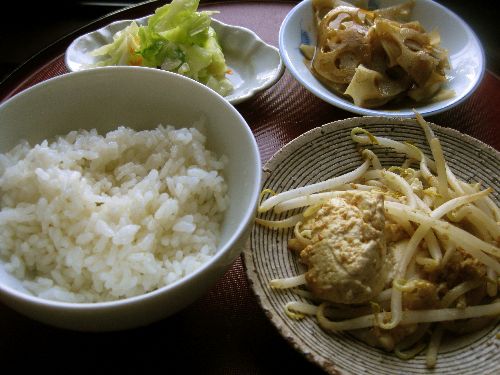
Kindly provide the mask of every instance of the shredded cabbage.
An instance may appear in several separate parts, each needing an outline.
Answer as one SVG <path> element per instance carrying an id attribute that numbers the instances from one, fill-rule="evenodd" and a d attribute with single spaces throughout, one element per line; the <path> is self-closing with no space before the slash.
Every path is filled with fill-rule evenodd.
<path id="1" fill-rule="evenodd" d="M 92 67 L 115 65 L 134 65 L 158 68 L 187 76 L 208 86 L 223 96 L 228 95 L 234 88 L 226 76 L 229 71 L 215 31 L 211 26 L 211 15 L 218 12 L 203 11 L 197 12 L 199 0 L 173 0 L 172 2 L 156 9 L 155 14 L 148 19 L 147 25 L 141 26 L 134 21 L 128 26 L 114 35 L 111 43 L 92 51 L 91 54 L 102 58 Z"/>

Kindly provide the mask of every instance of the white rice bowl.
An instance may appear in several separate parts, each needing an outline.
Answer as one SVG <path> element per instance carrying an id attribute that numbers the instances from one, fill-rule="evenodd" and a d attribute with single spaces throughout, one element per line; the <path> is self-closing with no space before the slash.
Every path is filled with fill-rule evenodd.
<path id="1" fill-rule="evenodd" d="M 227 160 L 225 156 L 219 157 L 205 147 L 206 139 L 197 123 L 193 128 L 176 129 L 171 126 L 160 126 L 153 130 L 135 131 L 123 126 L 102 136 L 94 129 L 90 131 L 74 131 L 52 142 L 44 141 L 32 148 L 26 141 L 5 154 L 0 154 L 0 256 L 5 263 L 5 269 L 23 282 L 24 287 L 41 298 L 70 302 L 100 302 L 139 295 L 172 283 L 191 273 L 212 257 L 216 251 L 224 212 L 228 204 L 227 186 L 222 175 Z"/>
<path id="2" fill-rule="evenodd" d="M 156 69 L 139 67 L 105 67 L 57 76 L 35 85 L 0 104 L 0 153 L 6 154 L 23 139 L 40 148 L 47 138 L 47 148 L 56 137 L 71 134 L 80 129 L 82 134 L 91 134 L 94 128 L 103 138 L 110 132 L 116 136 L 120 135 L 119 125 L 139 133 L 150 131 L 156 132 L 159 125 L 173 125 L 177 130 L 193 128 L 202 118 L 206 127 L 200 131 L 206 138 L 205 148 L 212 151 L 210 168 L 199 168 L 199 160 L 184 175 L 179 166 L 179 175 L 172 178 L 170 188 L 162 175 L 161 160 L 155 155 L 136 163 L 133 168 L 123 166 L 110 181 L 119 182 L 112 196 L 103 177 L 100 188 L 91 182 L 102 177 L 93 173 L 80 185 L 71 179 L 84 180 L 81 168 L 64 173 L 65 188 L 58 187 L 56 199 L 49 191 L 55 171 L 44 167 L 45 159 L 34 157 L 40 169 L 29 167 L 35 175 L 26 175 L 15 184 L 7 177 L 3 183 L 15 185 L 12 195 L 48 189 L 44 202 L 40 194 L 28 198 L 19 220 L 14 229 L 0 229 L 3 238 L 21 239 L 5 232 L 39 230 L 58 218 L 69 232 L 63 232 L 65 239 L 60 247 L 70 248 L 72 243 L 82 243 L 71 250 L 59 252 L 54 259 L 51 246 L 42 246 L 45 233 L 27 236 L 29 243 L 6 249 L 2 246 L 0 258 L 0 299 L 1 303 L 35 320 L 58 327 L 84 331 L 107 331 L 133 328 L 155 322 L 181 310 L 209 291 L 240 254 L 250 234 L 261 188 L 261 164 L 258 146 L 250 128 L 242 116 L 228 101 L 205 86 L 185 77 Z M 212 206 L 220 210 L 220 216 L 209 214 L 210 223 L 200 224 L 204 221 L 194 210 L 211 210 L 202 198 L 203 194 L 221 197 L 212 199 Z M 167 229 L 151 223 L 147 218 L 155 215 L 168 222 L 168 213 L 174 211 L 173 197 L 178 201 L 175 219 Z M 88 165 L 100 163 L 113 156 L 113 144 L 98 158 L 92 159 L 97 151 L 85 150 Z M 191 181 L 202 180 L 203 187 L 198 189 L 200 202 L 191 198 Z M 165 182 L 169 201 L 156 202 L 163 192 L 157 185 L 159 180 Z M 26 255 L 31 247 L 44 248 L 39 260 Z M 48 207 L 52 198 L 64 202 L 60 207 L 50 206 L 59 213 L 53 216 Z M 219 180 L 207 189 L 213 171 L 224 178 L 224 184 Z M 176 133 L 180 145 L 191 137 L 182 131 Z M 8 205 L 3 198 L 2 207 L 13 209 L 18 196 L 14 195 Z M 102 247 L 99 257 L 108 256 L 105 263 L 91 261 Z M 10 210 L 4 210 L 1 220 L 13 220 Z M 124 164 L 132 156 L 122 154 L 116 163 Z M 169 159 L 165 164 L 175 173 L 175 163 Z M 110 271 L 110 264 L 121 264 L 116 273 Z M 66 154 L 68 165 L 79 156 Z M 26 152 L 20 145 L 16 152 L 23 158 Z M 17 158 L 11 154 L 11 162 L 2 157 L 4 167 Z M 48 263 L 53 260 L 55 272 L 48 272 Z M 85 214 L 82 224 L 76 225 L 77 217 Z M 174 148 L 179 154 L 185 147 L 176 144 Z M 199 153 L 189 147 L 192 159 Z M 126 213 L 112 213 L 115 206 Z M 35 225 L 30 223 L 37 214 L 39 222 Z M 209 235 L 202 225 L 213 229 Z M 130 188 L 139 179 L 139 188 Z M 143 204 L 152 194 L 154 198 L 147 204 Z M 149 137 L 148 142 L 156 142 L 156 137 Z M 113 247 L 122 251 L 113 255 Z M 94 143 L 104 145 L 104 138 Z M 217 235 L 215 252 L 212 243 Z M 183 246 L 189 235 L 189 246 Z M 39 201 L 43 205 L 34 210 Z M 171 233 L 167 244 L 166 233 Z M 55 150 L 46 155 L 56 155 Z"/>

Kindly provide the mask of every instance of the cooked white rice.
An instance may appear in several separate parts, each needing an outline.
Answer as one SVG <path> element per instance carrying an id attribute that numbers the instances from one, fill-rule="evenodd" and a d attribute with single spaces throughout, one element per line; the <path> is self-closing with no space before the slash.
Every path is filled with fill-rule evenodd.
<path id="1" fill-rule="evenodd" d="M 45 141 L 33 148 L 24 142 L 6 154 L 0 154 L 0 255 L 7 270 L 21 280 L 26 288 L 42 298 L 74 302 L 93 302 L 119 299 L 142 294 L 178 280 L 197 269 L 215 254 L 224 212 L 228 204 L 227 186 L 221 174 L 227 161 L 226 156 L 218 157 L 206 148 L 206 137 L 196 128 L 176 129 L 170 126 L 160 126 L 154 130 L 137 132 L 124 126 L 101 137 L 96 131 L 75 131 L 50 143 Z"/>

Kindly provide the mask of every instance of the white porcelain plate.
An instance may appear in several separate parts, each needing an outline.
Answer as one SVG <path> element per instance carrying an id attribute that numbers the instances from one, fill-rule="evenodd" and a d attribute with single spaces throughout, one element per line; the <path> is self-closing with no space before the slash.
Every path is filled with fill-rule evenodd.
<path id="1" fill-rule="evenodd" d="M 278 81 L 284 71 L 284 67 L 278 49 L 266 43 L 252 31 L 243 27 L 228 25 L 212 18 L 212 26 L 216 32 L 229 68 L 233 72 L 227 76 L 234 86 L 233 92 L 225 98 L 232 104 L 238 104 L 250 98 L 257 93 L 268 88 Z M 89 52 L 112 41 L 115 33 L 123 29 L 130 24 L 132 20 L 122 20 L 110 24 L 102 28 L 79 37 L 73 41 L 66 51 L 65 58 L 65 64 L 70 71 L 78 71 L 88 69 L 90 65 L 96 63 L 98 58 L 91 56 Z M 149 16 L 134 20 L 140 25 L 146 25 Z"/>
<path id="2" fill-rule="evenodd" d="M 437 30 L 441 37 L 441 46 L 448 50 L 451 68 L 448 72 L 448 82 L 445 88 L 453 90 L 456 94 L 452 98 L 429 104 L 412 106 L 423 115 L 432 115 L 450 109 L 465 100 L 477 87 L 483 76 L 485 68 L 485 59 L 483 49 L 477 37 L 468 25 L 454 13 L 436 2 L 429 0 L 417 0 L 411 16 L 413 20 L 418 20 L 427 31 Z M 354 113 L 366 115 L 376 115 L 410 117 L 415 116 L 411 108 L 393 108 L 367 109 L 356 106 L 350 101 L 334 93 L 321 83 L 313 76 L 304 63 L 304 58 L 299 49 L 300 44 L 316 44 L 316 33 L 313 19 L 312 0 L 304 0 L 292 9 L 281 25 L 279 37 L 279 47 L 281 55 L 286 66 L 295 78 L 312 93 L 323 100 L 335 106 Z M 378 0 L 369 2 L 377 7 L 384 7 L 403 2 L 400 0 Z"/>

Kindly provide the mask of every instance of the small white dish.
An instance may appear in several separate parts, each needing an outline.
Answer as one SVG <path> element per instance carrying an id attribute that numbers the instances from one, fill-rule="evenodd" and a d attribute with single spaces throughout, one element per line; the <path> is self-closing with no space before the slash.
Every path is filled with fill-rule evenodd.
<path id="1" fill-rule="evenodd" d="M 255 33 L 249 29 L 237 26 L 228 25 L 213 18 L 211 25 L 217 33 L 227 64 L 232 73 L 227 77 L 234 86 L 233 92 L 225 98 L 232 104 L 238 104 L 250 98 L 257 93 L 270 87 L 280 79 L 284 71 L 284 66 L 277 48 L 266 43 Z M 96 63 L 100 57 L 92 57 L 89 52 L 112 41 L 115 33 L 123 29 L 130 24 L 132 20 L 120 20 L 112 23 L 102 28 L 83 35 L 74 40 L 66 50 L 65 63 L 69 71 L 75 72 L 88 69 L 90 65 Z M 134 20 L 140 25 L 146 25 L 149 16 Z"/>
<path id="2" fill-rule="evenodd" d="M 479 84 L 484 74 L 485 68 L 485 57 L 480 41 L 468 25 L 454 13 L 436 2 L 429 0 L 420 0 L 415 2 L 415 6 L 411 14 L 412 20 L 418 20 L 427 31 L 437 30 L 441 37 L 441 46 L 448 50 L 451 68 L 448 72 L 448 82 L 443 88 L 453 90 L 456 94 L 452 98 L 429 104 L 421 105 L 416 103 L 414 107 L 418 112 L 425 116 L 436 114 L 449 109 L 459 104 L 469 97 Z M 304 63 L 304 58 L 299 49 L 300 44 L 316 44 L 316 32 L 313 17 L 312 0 L 304 0 L 293 8 L 282 23 L 279 34 L 279 48 L 283 61 L 294 77 L 307 89 L 321 99 L 335 106 L 351 112 L 363 115 L 414 117 L 413 108 L 391 108 L 369 109 L 356 106 L 350 101 L 334 93 L 315 78 Z M 400 0 L 379 0 L 375 2 L 378 8 L 389 6 L 403 2 Z"/>

